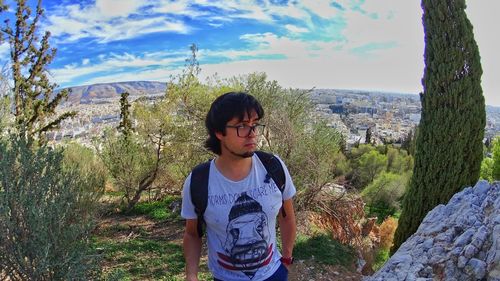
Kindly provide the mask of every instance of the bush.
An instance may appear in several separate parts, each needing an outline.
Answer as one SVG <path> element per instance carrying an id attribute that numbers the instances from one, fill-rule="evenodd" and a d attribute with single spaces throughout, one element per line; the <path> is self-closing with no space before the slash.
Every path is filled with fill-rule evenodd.
<path id="1" fill-rule="evenodd" d="M 494 161 L 492 158 L 486 157 L 482 160 L 480 174 L 480 179 L 486 180 L 490 182 L 494 181 L 493 180 L 493 171 Z"/>
<path id="2" fill-rule="evenodd" d="M 13 138 L 0 143 L 0 273 L 6 275 L 0 277 L 12 280 L 89 280 L 98 275 L 97 259 L 90 247 L 88 238 L 93 227 L 93 208 L 90 198 L 98 198 L 92 191 L 104 189 L 104 178 L 97 173 L 76 169 L 79 164 L 70 160 L 64 162 L 64 152 L 59 149 L 54 150 L 47 147 L 29 148 L 26 141 Z"/>
<path id="3" fill-rule="evenodd" d="M 394 235 L 395 231 L 397 227 L 397 221 L 396 219 L 392 217 L 387 217 L 380 226 L 379 228 L 380 240 L 380 248 L 382 249 L 389 250 L 393 243 Z"/>
<path id="4" fill-rule="evenodd" d="M 314 257 L 315 261 L 323 264 L 349 266 L 353 264 L 355 260 L 355 252 L 353 248 L 343 245 L 339 242 L 330 238 L 330 235 L 324 234 L 319 234 L 311 237 L 302 235 L 297 236 L 297 241 L 294 250 L 294 256 L 299 259 L 308 259 Z"/>
<path id="5" fill-rule="evenodd" d="M 378 216 L 379 220 L 383 220 L 386 216 L 392 215 L 400 209 L 400 201 L 405 191 L 409 178 L 409 173 L 400 175 L 391 173 L 384 172 L 377 176 L 372 183 L 365 188 L 361 194 L 367 205 L 369 214 Z"/>
<path id="6" fill-rule="evenodd" d="M 141 202 L 135 205 L 130 212 L 130 214 L 145 215 L 153 219 L 158 221 L 162 221 L 170 219 L 179 219 L 179 212 L 175 213 L 170 210 L 169 207 L 171 203 L 180 199 L 175 197 L 167 197 L 161 201 L 145 202 Z"/>

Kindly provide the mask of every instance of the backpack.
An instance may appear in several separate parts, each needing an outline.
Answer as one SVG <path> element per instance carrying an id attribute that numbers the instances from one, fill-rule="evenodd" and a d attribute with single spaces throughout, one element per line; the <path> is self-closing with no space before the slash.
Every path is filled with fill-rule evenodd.
<path id="1" fill-rule="evenodd" d="M 210 161 L 208 161 L 198 165 L 192 170 L 190 186 L 190 191 L 191 199 L 195 209 L 195 213 L 197 214 L 197 229 L 199 237 L 203 237 L 203 231 L 205 223 L 204 218 L 204 213 L 207 207 L 208 195 L 208 186 L 210 165 Z M 279 190 L 283 195 L 286 179 L 284 169 L 280 161 L 272 154 L 260 151 L 254 151 L 266 169 L 267 174 L 263 183 L 269 183 L 271 178 L 275 182 Z M 283 206 L 281 209 L 283 217 L 286 216 Z"/>

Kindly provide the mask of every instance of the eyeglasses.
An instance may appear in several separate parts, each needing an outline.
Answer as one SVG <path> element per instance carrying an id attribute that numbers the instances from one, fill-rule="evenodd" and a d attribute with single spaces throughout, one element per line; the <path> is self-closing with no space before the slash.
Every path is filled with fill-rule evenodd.
<path id="1" fill-rule="evenodd" d="M 264 129 L 265 125 L 261 124 L 256 124 L 252 126 L 244 125 L 240 125 L 236 126 L 226 125 L 226 127 L 231 128 L 236 128 L 238 137 L 240 137 L 244 138 L 250 136 L 251 132 L 253 131 L 255 135 L 259 135 L 262 130 Z"/>

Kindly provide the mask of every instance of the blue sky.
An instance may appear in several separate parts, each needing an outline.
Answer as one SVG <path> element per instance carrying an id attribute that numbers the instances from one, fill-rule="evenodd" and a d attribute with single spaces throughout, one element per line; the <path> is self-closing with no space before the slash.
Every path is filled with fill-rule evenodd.
<path id="1" fill-rule="evenodd" d="M 189 53 L 189 46 L 193 43 L 198 44 L 202 78 L 217 73 L 221 78 L 258 71 L 266 72 L 270 79 L 275 79 L 284 87 L 313 88 L 332 88 L 374 90 L 408 93 L 422 92 L 421 80 L 424 68 L 423 57 L 424 48 L 420 1 L 396 0 L 339 0 L 335 1 L 313 0 L 300 1 L 270 0 L 243 1 L 183 0 L 177 1 L 163 0 L 44 0 L 45 16 L 42 29 L 52 31 L 51 45 L 59 50 L 50 68 L 53 80 L 63 87 L 96 83 L 138 80 L 168 81 L 170 76 L 180 72 Z M 495 80 L 500 72 L 500 54 L 494 49 L 500 42 L 494 30 L 496 11 L 500 10 L 500 0 L 469 0 L 467 11 L 469 18 L 474 26 L 475 36 L 481 52 L 483 71 L 483 89 L 487 104 L 500 105 L 500 86 Z M 8 53 L 8 45 L 0 45 L 0 58 L 6 60 Z"/>

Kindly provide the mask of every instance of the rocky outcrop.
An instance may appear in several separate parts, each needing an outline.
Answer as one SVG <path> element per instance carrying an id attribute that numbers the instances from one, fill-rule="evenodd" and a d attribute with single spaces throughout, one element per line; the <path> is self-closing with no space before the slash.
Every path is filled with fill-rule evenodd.
<path id="1" fill-rule="evenodd" d="M 393 280 L 401 281 L 419 280 L 445 280 L 449 281 L 474 280 L 500 281 L 500 181 L 491 185 L 484 181 L 480 181 L 473 187 L 469 187 L 454 195 L 446 205 L 439 205 L 429 212 L 415 234 L 410 237 L 379 271 L 364 280 L 382 280 L 386 281 Z"/>

